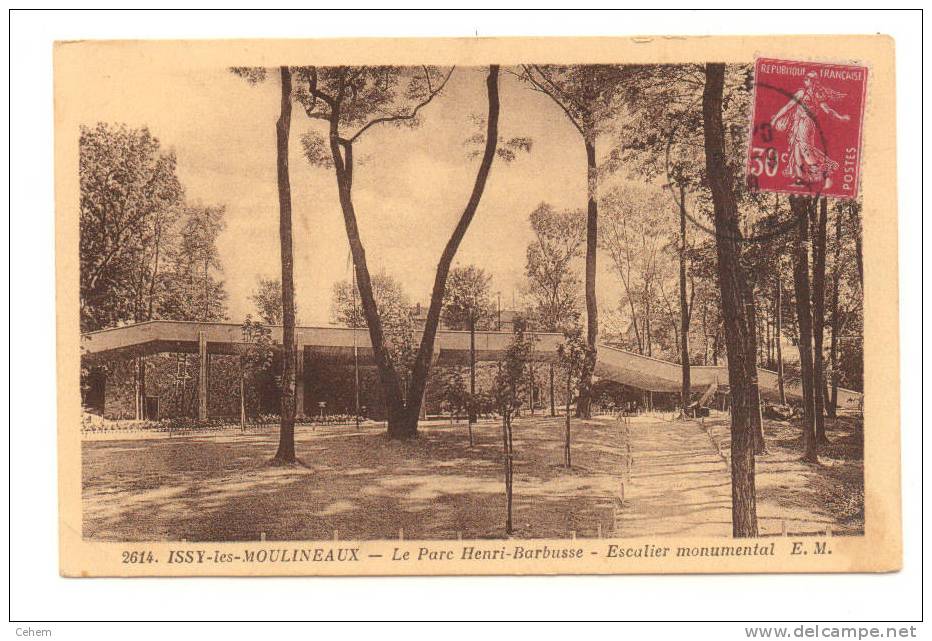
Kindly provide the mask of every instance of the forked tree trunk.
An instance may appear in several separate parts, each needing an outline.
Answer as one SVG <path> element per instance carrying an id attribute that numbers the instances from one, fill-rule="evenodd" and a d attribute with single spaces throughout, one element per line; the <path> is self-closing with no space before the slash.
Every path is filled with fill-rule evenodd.
<path id="1" fill-rule="evenodd" d="M 812 289 L 813 303 L 812 307 L 813 319 L 813 375 L 815 432 L 818 443 L 827 443 L 824 414 L 826 389 L 823 346 L 824 340 L 825 314 L 826 233 L 827 221 L 827 199 L 823 196 L 819 201 L 818 212 L 814 206 L 812 210 L 813 234 L 813 268 Z"/>
<path id="2" fill-rule="evenodd" d="M 276 125 L 277 157 L 277 172 L 280 218 L 279 230 L 280 234 L 283 325 L 283 348 L 281 414 L 279 446 L 272 463 L 279 464 L 288 464 L 296 462 L 294 435 L 295 409 L 295 319 L 291 198 L 288 153 L 291 116 L 291 74 L 288 66 L 282 66 L 280 70 L 281 78 L 281 113 Z"/>
<path id="3" fill-rule="evenodd" d="M 353 166 L 353 143 L 339 136 L 340 112 L 338 108 L 332 110 L 330 122 L 330 147 L 337 178 L 338 191 L 348 239 L 355 265 L 360 296 L 386 404 L 388 423 L 388 434 L 391 438 L 406 439 L 417 436 L 417 426 L 427 381 L 431 367 L 435 337 L 438 328 L 446 282 L 450 267 L 460 244 L 473 218 L 485 187 L 497 146 L 500 103 L 498 85 L 499 65 L 490 65 L 487 79 L 488 113 L 485 146 L 473 188 L 466 206 L 439 259 L 424 329 L 407 388 L 403 389 L 398 373 L 387 350 L 381 321 L 375 300 L 365 250 L 361 241 L 352 196 Z"/>
<path id="4" fill-rule="evenodd" d="M 754 438 L 749 417 L 749 402 L 747 355 L 747 335 L 748 321 L 744 306 L 745 276 L 739 261 L 740 256 L 738 213 L 732 182 L 725 159 L 722 103 L 725 67 L 723 63 L 706 64 L 702 105 L 706 167 L 713 204 L 719 276 L 728 360 L 729 382 L 732 398 L 731 431 L 732 523 L 734 537 L 754 537 L 758 534 L 755 482 Z"/>
<path id="5" fill-rule="evenodd" d="M 794 280 L 798 328 L 802 395 L 804 414 L 802 424 L 802 439 L 805 450 L 803 460 L 810 462 L 817 462 L 817 440 L 815 430 L 813 370 L 811 298 L 809 275 L 809 212 L 811 204 L 807 197 L 791 197 L 792 214 L 797 217 L 798 225 L 794 261 Z"/>
<path id="6" fill-rule="evenodd" d="M 587 162 L 587 223 L 585 281 L 585 291 L 587 315 L 587 338 L 590 354 L 584 365 L 579 385 L 579 393 L 576 412 L 578 418 L 591 418 L 591 395 L 592 377 L 596 361 L 598 332 L 598 311 L 596 295 L 596 279 L 598 228 L 598 170 L 594 136 L 588 133 L 585 143 Z M 587 125 L 586 130 L 592 132 L 592 127 Z"/>

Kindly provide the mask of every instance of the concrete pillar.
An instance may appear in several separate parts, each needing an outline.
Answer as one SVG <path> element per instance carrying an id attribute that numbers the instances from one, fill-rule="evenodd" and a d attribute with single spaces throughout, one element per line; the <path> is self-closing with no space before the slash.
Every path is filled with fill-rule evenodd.
<path id="1" fill-rule="evenodd" d="M 297 418 L 305 414 L 305 393 L 304 370 L 304 346 L 300 345 L 296 345 L 295 370 L 295 414 Z"/>
<path id="2" fill-rule="evenodd" d="M 203 420 L 208 417 L 208 360 L 206 334 L 202 330 L 198 334 L 198 354 L 199 358 L 198 385 L 198 419 Z"/>

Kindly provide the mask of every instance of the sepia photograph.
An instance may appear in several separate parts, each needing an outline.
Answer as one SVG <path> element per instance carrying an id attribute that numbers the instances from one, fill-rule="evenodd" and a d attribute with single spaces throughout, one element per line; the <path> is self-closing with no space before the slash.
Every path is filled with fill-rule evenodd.
<path id="1" fill-rule="evenodd" d="M 621 40 L 494 40 L 475 50 L 455 40 L 168 42 L 58 42 L 55 47 L 59 293 L 59 386 L 64 574 L 427 574 L 893 570 L 900 564 L 897 389 L 894 316 L 869 324 L 869 307 L 892 292 L 871 291 L 887 251 L 877 229 L 897 226 L 885 186 L 896 180 L 879 140 L 894 124 L 881 90 L 891 85 L 892 43 L 881 36 L 655 42 L 636 50 Z"/>

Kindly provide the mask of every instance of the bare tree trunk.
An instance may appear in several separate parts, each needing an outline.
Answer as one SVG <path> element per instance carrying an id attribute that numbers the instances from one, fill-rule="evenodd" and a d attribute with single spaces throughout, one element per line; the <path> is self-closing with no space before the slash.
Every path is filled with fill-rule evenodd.
<path id="1" fill-rule="evenodd" d="M 819 201 L 818 214 L 813 207 L 813 225 L 814 229 L 813 250 L 812 306 L 813 320 L 813 373 L 815 432 L 818 443 L 829 443 L 826 433 L 824 413 L 826 388 L 823 345 L 824 341 L 825 311 L 826 232 L 827 222 L 827 199 L 823 197 Z"/>
<path id="2" fill-rule="evenodd" d="M 776 277 L 775 322 L 775 334 L 776 364 L 778 383 L 779 401 L 781 405 L 786 405 L 785 383 L 782 350 L 782 269 L 778 265 Z"/>
<path id="3" fill-rule="evenodd" d="M 470 318 L 470 323 L 469 327 L 470 331 L 470 404 L 468 414 L 468 421 L 470 440 L 470 446 L 474 445 L 472 427 L 476 420 L 475 404 L 476 382 L 476 364 L 475 341 L 475 322 L 473 318 Z"/>
<path id="4" fill-rule="evenodd" d="M 276 127 L 277 153 L 277 170 L 280 216 L 281 276 L 282 286 L 283 338 L 282 385 L 280 435 L 278 448 L 272 464 L 290 464 L 296 462 L 294 434 L 295 410 L 295 364 L 296 358 L 292 223 L 290 180 L 288 154 L 291 117 L 291 73 L 289 67 L 283 65 L 280 69 L 281 79 L 281 111 Z"/>
<path id="5" fill-rule="evenodd" d="M 723 62 L 705 66 L 705 83 L 702 100 L 706 169 L 713 203 L 719 275 L 728 359 L 729 381 L 732 399 L 731 422 L 732 514 L 733 537 L 754 537 L 758 535 L 755 482 L 754 438 L 749 415 L 749 401 L 747 355 L 747 335 L 749 320 L 744 306 L 745 276 L 739 261 L 740 256 L 738 213 L 730 174 L 725 161 L 722 103 L 725 68 Z"/>
<path id="6" fill-rule="evenodd" d="M 598 331 L 598 313 L 596 291 L 597 246 L 598 236 L 598 171 L 594 135 L 590 133 L 586 138 L 585 143 L 587 162 L 587 233 L 585 275 L 585 289 L 587 316 L 587 338 L 590 354 L 582 370 L 576 411 L 577 417 L 591 418 L 591 393 L 592 377 L 596 362 Z M 586 127 L 587 131 L 591 132 L 593 127 Z"/>
<path id="7" fill-rule="evenodd" d="M 685 190 L 684 186 L 680 185 L 680 234 L 679 269 L 679 292 L 681 325 L 680 332 L 681 348 L 680 346 L 682 379 L 681 392 L 681 402 L 684 415 L 690 403 L 691 375 L 689 353 L 689 342 L 688 338 L 691 318 L 691 311 L 687 299 L 687 287 L 686 282 L 687 278 L 686 255 L 687 248 L 686 231 L 686 221 Z"/>
<path id="8" fill-rule="evenodd" d="M 645 312 L 644 316 L 645 324 L 644 329 L 646 352 L 646 356 L 652 356 L 652 335 L 651 314 L 652 312 L 650 302 L 649 294 L 645 291 Z"/>
<path id="9" fill-rule="evenodd" d="M 860 204 L 853 200 L 848 203 L 850 216 L 852 225 L 852 232 L 855 242 L 855 257 L 860 286 L 863 292 L 863 282 L 864 276 L 862 248 L 862 234 L 861 223 L 859 215 L 860 209 Z"/>
<path id="10" fill-rule="evenodd" d="M 754 436 L 754 451 L 756 455 L 765 454 L 767 450 L 762 427 L 762 411 L 760 399 L 758 368 L 756 360 L 758 339 L 756 318 L 757 314 L 753 286 L 748 286 L 746 293 L 747 315 L 748 319 L 747 356 L 749 399 L 749 415 Z"/>
<path id="11" fill-rule="evenodd" d="M 836 210 L 835 231 L 835 244 L 833 256 L 833 274 L 831 308 L 831 330 L 830 353 L 831 385 L 831 393 L 827 409 L 829 416 L 833 418 L 837 416 L 838 383 L 838 335 L 842 328 L 842 324 L 839 312 L 839 305 L 841 270 L 841 249 L 842 217 L 840 212 Z"/>
<path id="12" fill-rule="evenodd" d="M 239 389 L 240 397 L 240 425 L 242 430 L 245 431 L 246 427 L 245 391 L 245 371 L 242 356 L 240 359 L 240 391 Z"/>
<path id="13" fill-rule="evenodd" d="M 564 464 L 567 469 L 571 468 L 571 417 L 570 410 L 571 388 L 571 378 L 568 371 L 566 381 L 566 404 L 565 427 L 564 454 Z"/>
<path id="14" fill-rule="evenodd" d="M 511 535 L 513 532 L 513 520 L 512 516 L 513 508 L 513 448 L 512 435 L 511 414 L 510 410 L 506 409 L 503 415 L 503 437 L 504 463 L 504 474 L 506 497 L 506 535 Z"/>
<path id="15" fill-rule="evenodd" d="M 535 412 L 534 400 L 535 388 L 535 378 L 533 366 L 529 361 L 528 366 L 528 391 L 529 411 L 531 416 L 534 416 Z"/>
<path id="16" fill-rule="evenodd" d="M 817 441 L 815 429 L 813 369 L 811 297 L 809 278 L 809 211 L 812 204 L 807 197 L 791 197 L 791 208 L 798 221 L 798 229 L 794 260 L 794 279 L 799 341 L 800 364 L 804 411 L 803 424 L 803 443 L 805 447 L 804 461 L 817 462 Z"/>
<path id="17" fill-rule="evenodd" d="M 550 408 L 550 413 L 551 417 L 556 417 L 555 407 L 556 407 L 554 395 L 555 389 L 555 384 L 554 367 L 552 363 L 549 364 L 549 378 Z"/>
<path id="18" fill-rule="evenodd" d="M 772 369 L 774 360 L 772 334 L 772 322 L 768 317 L 763 320 L 766 331 L 766 358 L 765 360 L 767 369 Z"/>

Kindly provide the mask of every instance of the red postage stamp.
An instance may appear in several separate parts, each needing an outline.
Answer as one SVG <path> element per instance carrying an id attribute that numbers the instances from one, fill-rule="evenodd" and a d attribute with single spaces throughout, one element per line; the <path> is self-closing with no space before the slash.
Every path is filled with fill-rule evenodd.
<path id="1" fill-rule="evenodd" d="M 755 64 L 755 76 L 752 129 L 749 146 L 747 173 L 748 188 L 754 191 L 817 195 L 848 199 L 857 197 L 860 171 L 861 139 L 868 69 L 860 66 L 758 58 Z"/>

